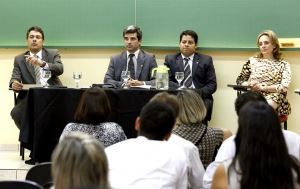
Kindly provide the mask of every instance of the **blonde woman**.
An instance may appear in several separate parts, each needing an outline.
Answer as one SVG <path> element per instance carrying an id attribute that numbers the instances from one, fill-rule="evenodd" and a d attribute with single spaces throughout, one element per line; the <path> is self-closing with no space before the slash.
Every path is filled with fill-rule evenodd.
<path id="1" fill-rule="evenodd" d="M 52 169 L 52 174 L 54 182 L 54 188 L 57 189 L 85 188 L 92 189 L 109 189 L 110 185 L 108 179 L 108 163 L 107 158 L 101 143 L 91 136 L 86 134 L 77 132 L 73 132 L 62 140 L 55 149 L 52 155 L 52 160 L 53 164 Z"/>
<path id="2" fill-rule="evenodd" d="M 232 135 L 229 130 L 224 130 L 217 128 L 212 128 L 202 124 L 202 120 L 206 117 L 206 109 L 204 103 L 202 99 L 198 93 L 193 90 L 185 90 L 178 93 L 177 96 L 179 104 L 179 111 L 178 120 L 175 127 L 172 132 L 172 133 L 180 136 L 185 139 L 190 141 L 199 148 L 200 157 L 204 167 L 205 168 L 213 161 L 216 154 L 218 148 L 225 139 Z"/>
<path id="3" fill-rule="evenodd" d="M 237 84 L 246 85 L 250 86 L 251 90 L 261 92 L 271 106 L 281 115 L 289 115 L 291 112 L 291 108 L 289 103 L 286 97 L 288 88 L 291 81 L 291 71 L 290 64 L 281 57 L 279 42 L 276 34 L 271 30 L 267 30 L 262 32 L 258 35 L 256 43 L 259 48 L 260 52 L 256 56 L 252 57 L 244 64 L 241 72 L 236 81 Z"/>

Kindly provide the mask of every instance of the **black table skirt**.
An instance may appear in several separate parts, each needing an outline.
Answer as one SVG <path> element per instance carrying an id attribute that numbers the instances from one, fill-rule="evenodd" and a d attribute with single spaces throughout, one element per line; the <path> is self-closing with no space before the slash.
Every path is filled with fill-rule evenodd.
<path id="1" fill-rule="evenodd" d="M 26 109 L 24 116 L 19 138 L 20 141 L 26 148 L 31 150 L 31 157 L 40 162 L 50 161 L 51 154 L 59 140 L 61 133 L 66 125 L 70 122 L 74 122 L 74 114 L 81 95 L 86 89 L 58 88 L 32 88 L 29 89 L 26 101 Z M 111 120 L 121 125 L 128 138 L 136 137 L 136 132 L 134 128 L 134 123 L 142 108 L 156 93 L 161 92 L 160 90 L 132 89 L 105 89 L 110 101 L 113 113 L 111 119 Z M 168 91 L 172 93 L 176 93 L 176 91 Z"/>

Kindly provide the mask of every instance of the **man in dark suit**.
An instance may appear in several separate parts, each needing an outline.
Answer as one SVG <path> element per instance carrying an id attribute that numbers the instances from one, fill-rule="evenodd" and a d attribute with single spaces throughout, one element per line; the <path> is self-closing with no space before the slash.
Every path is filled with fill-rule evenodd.
<path id="1" fill-rule="evenodd" d="M 26 34 L 27 44 L 29 50 L 15 57 L 14 62 L 14 67 L 12 72 L 12 76 L 10 80 L 9 85 L 14 91 L 18 93 L 16 105 L 14 107 L 11 112 L 11 115 L 16 125 L 20 130 L 22 122 L 22 117 L 24 110 L 25 106 L 25 102 L 24 100 L 28 92 L 22 90 L 24 84 L 40 84 L 44 85 L 46 82 L 51 85 L 62 85 L 62 84 L 58 77 L 60 75 L 63 73 L 63 66 L 58 50 L 51 50 L 43 48 L 44 40 L 45 38 L 43 30 L 40 27 L 34 26 L 28 29 Z M 51 77 L 47 82 L 41 77 L 43 68 L 51 71 Z"/>
<path id="2" fill-rule="evenodd" d="M 135 26 L 129 26 L 123 30 L 124 45 L 127 51 L 124 51 L 120 54 L 111 57 L 107 72 L 106 73 L 104 79 L 104 83 L 112 84 L 118 87 L 122 87 L 123 83 L 121 76 L 122 71 L 130 71 L 131 78 L 127 83 L 128 86 L 149 85 L 151 85 L 153 81 L 151 76 L 151 72 L 154 67 L 157 67 L 155 56 L 140 49 L 142 41 L 142 32 L 139 27 Z"/>
<path id="3" fill-rule="evenodd" d="M 173 55 L 167 55 L 165 58 L 165 65 L 170 68 L 169 77 L 170 81 L 170 85 L 175 86 L 179 86 L 179 85 L 175 78 L 175 72 L 184 72 L 184 79 L 181 84 L 187 88 L 201 89 L 200 90 L 203 98 L 207 109 L 207 115 L 204 121 L 207 125 L 207 121 L 211 120 L 212 109 L 213 105 L 213 99 L 212 94 L 217 90 L 216 76 L 212 58 L 209 56 L 197 53 L 196 50 L 197 49 L 198 37 L 197 33 L 191 30 L 185 30 L 180 35 L 180 42 L 179 46 L 181 52 Z"/>

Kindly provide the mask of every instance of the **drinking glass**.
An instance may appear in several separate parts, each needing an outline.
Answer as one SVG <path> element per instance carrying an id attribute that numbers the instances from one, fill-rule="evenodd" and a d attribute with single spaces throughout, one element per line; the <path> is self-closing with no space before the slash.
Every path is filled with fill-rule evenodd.
<path id="1" fill-rule="evenodd" d="M 79 84 L 80 80 L 82 77 L 82 72 L 73 72 L 73 78 L 75 82 L 76 86 L 76 88 L 79 88 Z"/>
<path id="2" fill-rule="evenodd" d="M 179 87 L 180 90 L 182 88 L 181 83 L 184 78 L 184 72 L 175 72 L 175 79 L 178 81 Z"/>
<path id="3" fill-rule="evenodd" d="M 127 83 L 128 79 L 129 81 L 130 75 L 130 71 L 122 71 L 121 75 L 121 79 L 122 77 L 124 87 L 122 88 L 128 88 Z"/>
<path id="4" fill-rule="evenodd" d="M 51 78 L 51 71 L 46 69 L 43 69 L 42 72 L 42 78 L 45 83 L 46 84 L 42 87 L 48 88 L 49 86 L 49 85 L 47 81 Z"/>

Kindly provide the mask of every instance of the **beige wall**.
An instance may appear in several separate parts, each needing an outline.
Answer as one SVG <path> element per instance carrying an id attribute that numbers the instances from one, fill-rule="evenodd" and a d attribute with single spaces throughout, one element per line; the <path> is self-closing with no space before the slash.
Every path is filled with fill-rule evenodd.
<path id="1" fill-rule="evenodd" d="M 228 128 L 235 132 L 237 127 L 236 120 L 237 122 L 233 104 L 236 97 L 236 93 L 232 89 L 227 87 L 227 84 L 234 84 L 237 76 L 241 69 L 242 65 L 254 52 L 236 51 L 205 51 L 204 53 L 212 56 L 213 58 L 217 76 L 218 88 L 214 96 L 215 99 L 213 113 L 213 118 L 209 126 Z M 68 86 L 73 87 L 74 83 L 72 79 L 72 71 L 82 71 L 83 75 L 80 85 L 83 86 L 89 86 L 93 83 L 102 83 L 108 64 L 110 56 L 121 51 L 123 49 L 59 49 L 61 53 L 64 66 L 64 74 L 60 77 L 63 83 Z M 11 119 L 9 114 L 11 109 L 13 106 L 13 92 L 8 90 L 8 84 L 13 66 L 13 59 L 15 55 L 21 53 L 26 49 L 0 49 L 0 82 L 1 90 L 0 117 L 1 123 L 0 144 L 18 144 L 18 130 Z M 300 117 L 297 116 L 300 109 L 300 96 L 293 92 L 295 88 L 300 88 L 300 52 L 288 51 L 290 52 L 284 52 L 284 56 L 291 64 L 293 75 L 292 81 L 288 95 L 288 97 L 292 105 L 292 113 L 289 117 L 288 124 L 289 129 L 300 134 L 300 128 L 297 123 L 300 123 Z M 172 51 L 148 49 L 148 51 L 156 54 L 157 60 L 159 64 L 162 64 L 165 54 L 172 53 Z"/>

